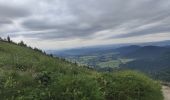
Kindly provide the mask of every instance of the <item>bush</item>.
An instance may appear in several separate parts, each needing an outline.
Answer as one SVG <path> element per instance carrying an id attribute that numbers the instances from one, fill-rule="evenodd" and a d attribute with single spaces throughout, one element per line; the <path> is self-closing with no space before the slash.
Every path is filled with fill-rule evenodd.
<path id="1" fill-rule="evenodd" d="M 105 91 L 105 99 L 108 100 L 163 100 L 162 92 L 161 91 L 161 87 L 158 82 L 152 80 L 143 74 L 139 73 L 140 72 L 126 71 L 122 71 L 113 74 L 109 74 L 107 73 L 102 75 L 98 80 L 101 85 L 102 89 L 102 91 Z"/>
<path id="2" fill-rule="evenodd" d="M 51 94 L 54 99 L 57 100 L 102 100 L 104 99 L 101 90 L 100 92 L 100 87 L 96 80 L 93 80 L 95 79 L 87 76 L 77 75 L 79 76 L 68 76 L 64 75 L 66 76 L 61 76 L 56 79 L 59 81 L 55 81 L 50 87 L 50 90 L 52 94 Z"/>

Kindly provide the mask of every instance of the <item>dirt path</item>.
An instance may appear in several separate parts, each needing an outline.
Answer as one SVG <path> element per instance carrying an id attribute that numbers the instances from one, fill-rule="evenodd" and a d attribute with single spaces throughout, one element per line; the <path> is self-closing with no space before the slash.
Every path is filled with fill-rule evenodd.
<path id="1" fill-rule="evenodd" d="M 164 96 L 164 100 L 170 100 L 170 87 L 166 86 L 163 86 L 162 89 Z"/>

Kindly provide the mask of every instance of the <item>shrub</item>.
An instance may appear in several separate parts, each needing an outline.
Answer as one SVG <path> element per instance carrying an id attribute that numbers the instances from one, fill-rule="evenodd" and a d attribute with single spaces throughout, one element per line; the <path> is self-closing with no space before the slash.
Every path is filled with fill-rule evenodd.
<path id="1" fill-rule="evenodd" d="M 161 91 L 161 87 L 158 82 L 154 81 L 143 74 L 139 73 L 140 72 L 126 71 L 122 71 L 113 74 L 109 74 L 107 73 L 102 75 L 98 80 L 101 85 L 102 89 L 102 91 L 105 91 L 105 99 L 110 100 L 163 100 L 162 92 Z"/>

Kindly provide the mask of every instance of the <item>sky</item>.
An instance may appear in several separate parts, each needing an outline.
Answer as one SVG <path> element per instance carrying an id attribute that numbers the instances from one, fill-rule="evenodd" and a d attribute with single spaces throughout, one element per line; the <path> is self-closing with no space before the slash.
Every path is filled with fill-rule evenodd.
<path id="1" fill-rule="evenodd" d="M 14 42 L 18 42 L 22 40 L 26 43 L 31 46 L 36 47 L 43 49 L 66 49 L 71 48 L 91 46 L 98 45 L 117 44 L 124 43 L 133 43 L 154 42 L 159 41 L 170 40 L 170 0 L 0 0 L 0 37 L 4 37 L 10 36 Z"/>

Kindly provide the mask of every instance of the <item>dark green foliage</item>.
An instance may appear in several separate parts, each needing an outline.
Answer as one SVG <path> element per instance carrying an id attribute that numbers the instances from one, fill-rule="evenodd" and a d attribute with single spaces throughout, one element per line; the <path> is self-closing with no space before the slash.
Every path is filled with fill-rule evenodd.
<path id="1" fill-rule="evenodd" d="M 49 83 L 50 85 L 51 78 L 49 74 L 50 73 L 44 72 L 43 72 L 38 75 L 38 79 L 37 79 L 42 85 L 47 86 Z"/>
<path id="2" fill-rule="evenodd" d="M 51 85 L 52 97 L 56 100 L 81 100 L 79 99 L 84 100 L 102 100 L 104 99 L 102 95 L 102 91 L 101 93 L 99 85 L 92 77 L 82 76 L 83 75 L 71 76 L 64 75 L 62 76 L 58 76 L 56 80 L 59 80 L 55 82 Z"/>
<path id="3" fill-rule="evenodd" d="M 0 99 L 3 100 L 112 100 L 134 100 L 139 97 L 142 100 L 162 100 L 162 97 L 160 89 L 159 83 L 158 83 L 139 73 L 131 72 L 127 72 L 111 73 L 100 73 L 93 70 L 89 68 L 85 68 L 84 66 L 78 66 L 77 63 L 71 63 L 62 59 L 56 58 L 46 55 L 38 50 L 34 50 L 23 45 L 19 46 L 15 44 L 11 43 L 5 42 L 0 41 Z M 142 90 L 142 94 L 136 95 L 136 90 L 138 93 L 138 89 L 141 93 Z"/>
<path id="4" fill-rule="evenodd" d="M 17 44 L 20 46 L 26 46 L 24 47 L 28 46 L 22 41 Z"/>
<path id="5" fill-rule="evenodd" d="M 161 90 L 160 92 L 161 87 L 158 83 L 150 79 L 144 75 L 140 73 L 131 71 L 123 71 L 112 74 L 113 75 L 106 73 L 108 74 L 101 75 L 103 76 L 98 79 L 102 86 L 102 89 L 107 92 L 105 92 L 105 98 L 108 100 L 162 100 L 163 96 L 162 98 Z"/>
<path id="6" fill-rule="evenodd" d="M 170 61 L 169 63 L 170 59 L 170 52 L 164 52 L 164 53 L 160 55 L 157 57 L 141 59 L 137 59 L 133 61 L 129 62 L 128 62 L 125 64 L 121 64 L 120 67 L 122 68 L 126 68 L 136 70 L 142 71 L 152 76 L 153 78 L 158 79 L 164 81 L 169 81 L 170 83 Z"/>
<path id="7" fill-rule="evenodd" d="M 9 36 L 8 35 L 7 40 L 10 44 L 11 40 Z"/>
<path id="8" fill-rule="evenodd" d="M 43 53 L 43 51 L 37 48 L 33 48 L 35 49 L 33 50 L 38 52 Z"/>

